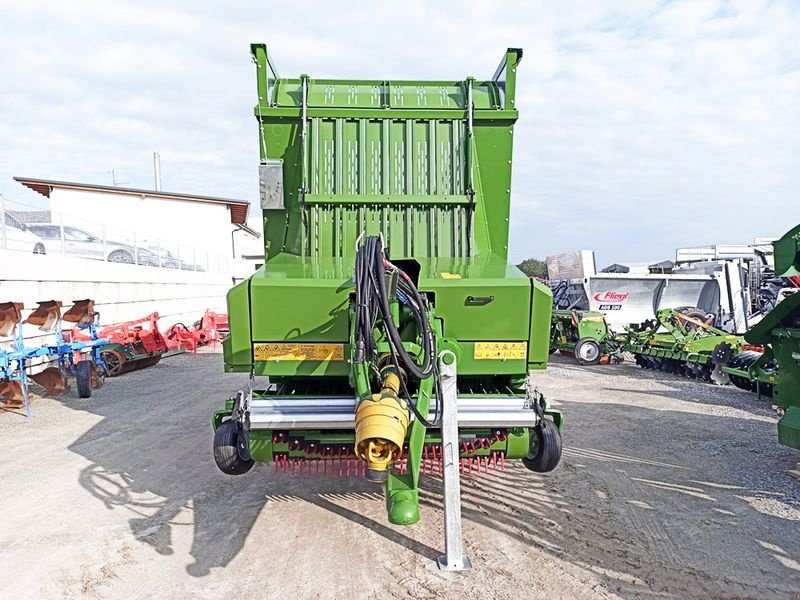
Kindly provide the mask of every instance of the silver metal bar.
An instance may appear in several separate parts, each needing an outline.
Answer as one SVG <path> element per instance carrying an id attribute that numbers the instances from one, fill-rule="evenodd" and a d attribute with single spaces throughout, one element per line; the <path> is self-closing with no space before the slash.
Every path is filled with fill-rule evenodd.
<path id="1" fill-rule="evenodd" d="M 456 358 L 453 352 L 445 350 L 438 356 L 443 409 L 442 420 L 442 446 L 444 498 L 445 554 L 437 558 L 437 563 L 440 570 L 447 571 L 463 571 L 471 569 L 470 559 L 463 554 L 462 526 L 460 497 L 459 454 L 458 429 L 459 425 Z"/>
<path id="2" fill-rule="evenodd" d="M 283 396 L 268 398 L 255 396 L 251 404 L 251 426 L 255 429 L 351 429 L 355 427 L 354 416 L 357 400 L 353 397 L 341 396 L 337 397 L 317 396 Z M 457 398 L 459 426 L 474 428 L 534 427 L 539 419 L 534 411 L 526 407 L 524 398 L 493 397 L 467 397 Z M 429 409 L 428 420 L 433 421 L 436 415 Z"/>
<path id="3" fill-rule="evenodd" d="M 355 427 L 354 412 L 333 408 L 323 409 L 308 407 L 291 410 L 271 410 L 252 406 L 250 418 L 252 429 L 351 429 Z M 536 427 L 538 418 L 533 410 L 508 408 L 491 411 L 474 410 L 458 413 L 458 425 L 462 427 L 473 428 Z M 428 419 L 433 419 L 435 415 L 428 413 Z"/>
<path id="4" fill-rule="evenodd" d="M 354 411 L 358 400 L 353 396 L 323 396 L 319 395 L 311 396 L 300 395 L 296 396 L 261 396 L 255 395 L 253 399 L 253 406 L 265 409 L 290 411 L 307 407 L 323 410 L 330 408 L 339 408 Z M 508 408 L 517 409 L 524 409 L 526 399 L 521 397 L 462 396 L 457 399 L 459 411 L 474 409 L 499 410 Z"/>

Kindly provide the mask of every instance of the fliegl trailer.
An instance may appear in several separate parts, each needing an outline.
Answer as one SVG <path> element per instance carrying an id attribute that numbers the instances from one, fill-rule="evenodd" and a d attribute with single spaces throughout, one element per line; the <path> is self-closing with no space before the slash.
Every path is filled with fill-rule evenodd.
<path id="1" fill-rule="evenodd" d="M 549 289 L 508 264 L 508 233 L 517 69 L 523 52 L 509 48 L 492 78 L 434 81 L 344 80 L 279 77 L 264 44 L 251 46 L 257 73 L 261 204 L 263 211 L 266 264 L 227 294 L 230 335 L 223 343 L 225 370 L 269 377 L 269 387 L 244 390 L 213 415 L 215 459 L 220 469 L 229 474 L 244 474 L 257 462 L 275 462 L 275 469 L 314 475 L 329 473 L 363 476 L 384 486 L 389 521 L 398 525 L 419 521 L 419 480 L 423 472 L 448 472 L 448 468 L 477 472 L 519 458 L 533 472 L 551 471 L 560 460 L 562 418 L 528 382 L 529 371 L 547 367 L 552 298 Z M 457 425 L 457 438 L 441 444 Z"/>

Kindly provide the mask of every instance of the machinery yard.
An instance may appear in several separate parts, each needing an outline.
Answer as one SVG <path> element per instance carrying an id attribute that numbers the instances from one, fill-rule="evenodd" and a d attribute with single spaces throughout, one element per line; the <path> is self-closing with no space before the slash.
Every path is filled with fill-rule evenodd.
<path id="1" fill-rule="evenodd" d="M 372 5 L 148 2 L 8 5 L 0 114 L 0 388 L 0 599 L 223 599 L 688 600 L 800 600 L 800 231 L 796 196 L 800 181 L 800 72 L 797 3 L 661 0 L 638 3 L 518 3 L 501 10 L 481 2 Z"/>
<path id="2" fill-rule="evenodd" d="M 7 410 L 0 413 L 0 451 L 12 459 L 0 462 L 3 510 L 0 516 L 0 560 L 20 567 L 0 582 L 0 597 L 91 598 L 281 597 L 286 598 L 487 598 L 547 597 L 552 598 L 794 598 L 800 588 L 800 485 L 784 473 L 795 466 L 797 451 L 775 443 L 776 417 L 768 402 L 732 386 L 719 387 L 673 375 L 642 370 L 631 362 L 587 368 L 555 354 L 547 371 L 534 373 L 535 384 L 567 415 L 562 463 L 552 474 L 531 474 L 516 460 L 504 470 L 461 479 L 465 548 L 474 565 L 470 573 L 449 574 L 438 571 L 435 559 L 442 551 L 441 480 L 437 477 L 421 477 L 422 521 L 414 527 L 387 524 L 382 493 L 363 478 L 292 477 L 263 464 L 241 478 L 229 478 L 215 469 L 210 451 L 209 415 L 220 399 L 245 384 L 247 375 L 222 375 L 218 353 L 172 356 L 150 368 L 110 380 L 87 401 L 73 392 L 58 399 L 36 398 L 33 426 L 21 427 L 25 416 Z"/>

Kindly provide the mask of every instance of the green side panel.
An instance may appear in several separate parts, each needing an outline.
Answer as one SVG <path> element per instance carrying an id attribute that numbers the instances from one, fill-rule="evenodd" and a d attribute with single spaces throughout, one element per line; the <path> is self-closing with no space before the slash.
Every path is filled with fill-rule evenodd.
<path id="1" fill-rule="evenodd" d="M 594 339 L 602 342 L 608 337 L 608 328 L 602 313 L 590 311 L 579 312 L 579 317 L 577 331 L 578 339 L 586 337 Z"/>
<path id="2" fill-rule="evenodd" d="M 252 335 L 252 342 L 347 342 L 349 338 L 348 301 L 352 286 L 350 276 L 344 275 L 345 271 L 330 260 L 315 264 L 308 260 L 287 256 L 282 259 L 270 262 L 266 268 L 259 271 L 250 280 Z"/>
<path id="3" fill-rule="evenodd" d="M 796 318 L 800 318 L 800 294 L 793 294 L 783 300 L 759 322 L 746 332 L 744 336 L 747 341 L 752 344 L 763 345 L 770 343 L 773 338 L 773 330 L 788 328 L 792 326 L 792 321 Z"/>
<path id="4" fill-rule="evenodd" d="M 529 279 L 531 287 L 530 318 L 528 364 L 528 369 L 542 369 L 546 368 L 549 356 L 552 303 L 552 292 L 550 288 L 532 279 Z"/>
<path id="5" fill-rule="evenodd" d="M 328 259 L 315 262 L 306 258 L 284 254 L 269 262 L 267 268 L 259 271 L 250 278 L 250 297 L 251 343 L 268 342 L 295 343 L 339 343 L 344 345 L 344 356 L 349 356 L 349 295 L 352 290 L 351 267 L 345 269 L 341 262 Z M 348 376 L 349 366 L 347 361 L 285 360 L 281 361 L 258 361 L 255 366 L 256 374 L 276 376 Z M 231 338 L 239 341 L 239 329 L 232 328 Z"/>
<path id="6" fill-rule="evenodd" d="M 419 261 L 423 267 L 420 278 L 420 290 L 434 293 L 437 316 L 444 321 L 444 336 L 461 341 L 528 341 L 530 302 L 530 287 L 528 278 L 498 257 L 490 256 L 481 259 Z"/>
<path id="7" fill-rule="evenodd" d="M 273 459 L 273 447 L 272 432 L 264 430 L 251 430 L 250 435 L 250 452 L 252 460 L 259 462 L 271 462 Z"/>
<path id="8" fill-rule="evenodd" d="M 489 251 L 506 261 L 508 256 L 508 240 L 510 208 L 513 130 L 513 121 L 489 121 L 475 123 L 475 134 L 476 165 L 479 172 L 479 185 L 475 187 L 481 192 L 476 196 L 475 231 L 476 251 Z"/>
<path id="9" fill-rule="evenodd" d="M 778 439 L 779 443 L 793 448 L 800 449 L 800 406 L 790 406 L 778 423 Z"/>
<path id="10" fill-rule="evenodd" d="M 508 431 L 507 450 L 507 454 L 506 458 L 511 459 L 520 459 L 526 457 L 530 450 L 530 430 L 525 428 L 515 428 Z"/>
<path id="11" fill-rule="evenodd" d="M 251 329 L 250 316 L 250 300 L 249 296 L 250 280 L 246 280 L 231 288 L 227 295 L 227 303 L 230 332 L 236 332 L 223 340 L 223 354 L 226 370 L 231 370 L 236 366 L 249 368 L 252 363 L 252 351 L 250 333 Z"/>
<path id="12" fill-rule="evenodd" d="M 800 271 L 800 225 L 797 225 L 778 240 L 773 242 L 774 256 L 775 274 L 781 276 L 797 275 Z"/>
<path id="13" fill-rule="evenodd" d="M 316 79 L 309 77 L 281 78 L 276 75 L 264 44 L 250 46 L 257 69 L 258 102 L 254 112 L 259 122 L 261 160 L 282 161 L 282 206 L 264 210 L 266 255 L 269 259 L 283 253 L 320 258 L 352 258 L 359 234 L 384 233 L 392 258 L 467 256 L 492 253 L 505 260 L 507 256 L 513 127 L 518 115 L 515 105 L 516 69 L 523 52 L 509 48 L 492 80 L 409 81 Z"/>
<path id="14" fill-rule="evenodd" d="M 800 407 L 800 328 L 792 329 L 787 328 L 779 332 L 785 337 L 775 338 L 771 343 L 772 352 L 778 364 L 778 369 L 776 375 L 773 403 L 786 409 L 792 406 Z M 795 318 L 800 320 L 800 310 Z M 800 298 L 799 294 L 794 296 Z"/>

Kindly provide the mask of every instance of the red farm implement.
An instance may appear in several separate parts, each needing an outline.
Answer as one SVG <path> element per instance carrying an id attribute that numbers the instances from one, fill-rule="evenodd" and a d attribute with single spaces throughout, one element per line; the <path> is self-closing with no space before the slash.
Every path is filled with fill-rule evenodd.
<path id="1" fill-rule="evenodd" d="M 196 352 L 198 347 L 219 343 L 228 334 L 228 314 L 207 310 L 201 319 L 189 327 L 182 323 L 177 323 L 168 329 L 165 336 L 168 347 L 172 350 L 176 350 L 182 347 L 189 351 Z"/>
<path id="2" fill-rule="evenodd" d="M 100 328 L 98 332 L 99 337 L 108 340 L 108 344 L 103 347 L 101 354 L 108 373 L 111 377 L 156 364 L 169 349 L 165 338 L 161 333 L 158 327 L 159 314 L 155 312 L 143 318 Z M 85 334 L 78 331 L 72 330 L 74 336 L 79 338 Z"/>

